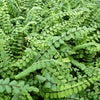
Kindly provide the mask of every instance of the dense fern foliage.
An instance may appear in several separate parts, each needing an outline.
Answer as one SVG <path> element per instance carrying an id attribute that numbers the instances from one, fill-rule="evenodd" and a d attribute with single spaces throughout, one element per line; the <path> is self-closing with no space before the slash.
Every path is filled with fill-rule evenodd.
<path id="1" fill-rule="evenodd" d="M 0 0 L 0 100 L 100 100 L 100 1 L 98 0 Z"/>

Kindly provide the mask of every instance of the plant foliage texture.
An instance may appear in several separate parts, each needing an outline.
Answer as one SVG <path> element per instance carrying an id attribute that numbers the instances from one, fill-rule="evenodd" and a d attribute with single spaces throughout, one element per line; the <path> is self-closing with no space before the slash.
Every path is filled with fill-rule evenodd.
<path id="1" fill-rule="evenodd" d="M 100 100 L 100 0 L 0 0 L 0 100 Z"/>

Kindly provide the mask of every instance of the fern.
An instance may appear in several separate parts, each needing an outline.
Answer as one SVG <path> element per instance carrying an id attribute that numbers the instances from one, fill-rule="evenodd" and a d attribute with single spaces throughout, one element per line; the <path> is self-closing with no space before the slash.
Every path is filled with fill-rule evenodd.
<path id="1" fill-rule="evenodd" d="M 99 21 L 100 15 L 100 5 L 98 0 L 67 0 L 7 0 L 1 0 L 0 3 L 0 100 L 41 100 L 39 99 L 48 100 L 100 100 L 100 66 L 100 44 L 99 46 L 100 40 L 100 19 Z"/>
<path id="2" fill-rule="evenodd" d="M 8 34 L 9 33 L 13 30 L 11 29 L 12 27 L 10 20 L 10 15 L 8 13 L 7 2 L 4 0 L 3 1 L 2 7 L 3 5 L 2 9 L 1 7 L 0 19 L 2 27 L 2 28 L 4 31 L 4 32 Z"/>

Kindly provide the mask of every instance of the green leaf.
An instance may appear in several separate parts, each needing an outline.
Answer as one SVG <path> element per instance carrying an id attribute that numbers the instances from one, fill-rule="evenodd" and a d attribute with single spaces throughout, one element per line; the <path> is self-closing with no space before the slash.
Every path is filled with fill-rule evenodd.
<path id="1" fill-rule="evenodd" d="M 7 93 L 11 93 L 11 87 L 8 85 L 6 85 L 6 88 L 5 86 Z"/>
<path id="2" fill-rule="evenodd" d="M 61 92 L 61 97 L 62 99 L 65 95 L 64 96 L 64 92 L 65 91 Z"/>
<path id="3" fill-rule="evenodd" d="M 51 77 L 50 77 L 49 73 L 46 72 L 45 75 L 46 79 L 50 81 L 51 81 Z"/>
<path id="4" fill-rule="evenodd" d="M 19 100 L 26 100 L 26 97 L 24 97 L 21 95 L 19 95 Z M 30 100 L 31 100 L 31 99 L 30 98 Z"/>
<path id="5" fill-rule="evenodd" d="M 29 58 L 26 58 L 26 59 L 27 64 L 30 60 Z"/>
<path id="6" fill-rule="evenodd" d="M 16 86 L 24 86 L 25 82 L 23 81 L 19 82 L 20 83 Z"/>
<path id="7" fill-rule="evenodd" d="M 64 44 L 64 41 L 61 39 L 58 41 L 62 44 Z"/>
<path id="8" fill-rule="evenodd" d="M 54 52 L 55 50 L 54 46 L 50 46 L 51 51 Z"/>
<path id="9" fill-rule="evenodd" d="M 15 94 L 12 98 L 11 100 L 18 100 L 18 94 Z"/>
<path id="10" fill-rule="evenodd" d="M 70 34 L 69 36 L 65 36 L 65 40 L 70 40 L 71 38 Z"/>
<path id="11" fill-rule="evenodd" d="M 13 92 L 17 94 L 21 92 L 20 91 L 18 87 L 13 87 Z"/>
<path id="12" fill-rule="evenodd" d="M 46 93 L 45 97 L 48 98 L 50 94 L 48 93 Z"/>
<path id="13" fill-rule="evenodd" d="M 48 41 L 48 45 L 51 46 L 52 44 L 52 42 L 50 41 Z"/>
<path id="14" fill-rule="evenodd" d="M 2 84 L 3 83 L 3 79 L 0 79 L 0 84 Z"/>
<path id="15" fill-rule="evenodd" d="M 54 98 L 54 93 L 50 93 L 50 98 Z"/>
<path id="16" fill-rule="evenodd" d="M 51 88 L 51 86 L 52 86 L 50 82 L 46 82 L 44 86 L 44 88 Z"/>
<path id="17" fill-rule="evenodd" d="M 65 85 L 61 85 L 60 89 L 61 91 L 65 89 L 64 86 Z"/>
<path id="18" fill-rule="evenodd" d="M 37 69 L 41 69 L 42 68 L 41 63 L 37 63 L 37 65 L 36 63 Z"/>
<path id="19" fill-rule="evenodd" d="M 69 89 L 68 91 L 70 96 L 71 94 L 72 96 L 73 90 L 73 89 Z"/>
<path id="20" fill-rule="evenodd" d="M 3 81 L 3 84 L 8 84 L 10 80 L 11 79 L 7 78 Z"/>
<path id="21" fill-rule="evenodd" d="M 23 61 L 23 66 L 26 66 L 26 62 Z"/>
<path id="22" fill-rule="evenodd" d="M 17 83 L 14 79 L 14 81 L 10 82 L 10 85 L 17 85 Z"/>
<path id="23" fill-rule="evenodd" d="M 82 90 L 82 86 L 79 85 L 78 88 L 79 92 L 80 91 Z"/>
<path id="24" fill-rule="evenodd" d="M 20 87 L 21 92 L 25 92 L 26 91 L 25 87 Z"/>
<path id="25" fill-rule="evenodd" d="M 74 93 L 78 93 L 78 91 L 77 87 L 74 87 Z"/>
<path id="26" fill-rule="evenodd" d="M 55 46 L 57 49 L 60 45 L 59 42 L 55 42 Z"/>
<path id="27" fill-rule="evenodd" d="M 85 90 L 87 86 L 87 85 L 83 84 L 82 86 Z"/>
<path id="28" fill-rule="evenodd" d="M 36 87 L 32 86 L 26 86 L 25 89 L 26 87 L 27 91 L 32 92 L 32 91 L 38 93 L 39 91 L 40 90 Z"/>
<path id="29" fill-rule="evenodd" d="M 53 91 L 56 91 L 56 85 L 54 83 L 51 88 Z"/>
<path id="30" fill-rule="evenodd" d="M 61 96 L 61 92 L 58 92 L 58 98 L 59 98 L 63 97 Z"/>
<path id="31" fill-rule="evenodd" d="M 3 93 L 5 91 L 5 87 L 2 85 L 0 85 L 0 93 Z"/>
<path id="32" fill-rule="evenodd" d="M 45 77 L 38 75 L 36 75 L 36 79 L 40 80 L 38 81 L 42 83 L 47 79 Z"/>
<path id="33" fill-rule="evenodd" d="M 42 62 L 41 65 L 42 68 L 45 68 L 46 66 L 45 62 Z"/>
<path id="34" fill-rule="evenodd" d="M 70 59 L 68 58 L 63 58 L 62 61 L 65 62 L 70 62 Z"/>
<path id="35" fill-rule="evenodd" d="M 28 99 L 29 100 L 33 100 L 30 94 L 26 91 L 25 93 Z"/>

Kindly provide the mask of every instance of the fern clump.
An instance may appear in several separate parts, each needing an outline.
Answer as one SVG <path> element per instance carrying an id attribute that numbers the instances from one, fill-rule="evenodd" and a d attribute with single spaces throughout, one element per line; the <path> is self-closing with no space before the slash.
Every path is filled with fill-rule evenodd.
<path id="1" fill-rule="evenodd" d="M 24 0 L 0 0 L 0 100 L 75 100 L 100 100 L 100 43 L 100 4 L 99 0 L 66 0 Z"/>

